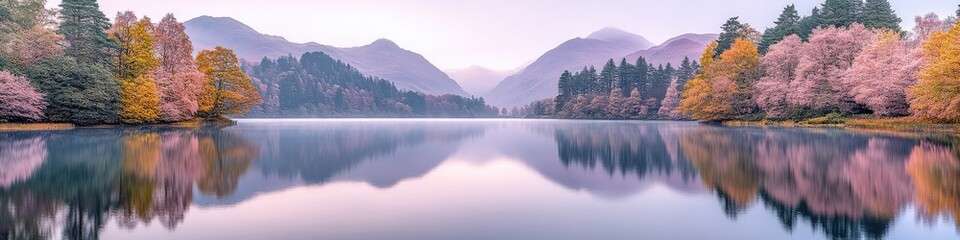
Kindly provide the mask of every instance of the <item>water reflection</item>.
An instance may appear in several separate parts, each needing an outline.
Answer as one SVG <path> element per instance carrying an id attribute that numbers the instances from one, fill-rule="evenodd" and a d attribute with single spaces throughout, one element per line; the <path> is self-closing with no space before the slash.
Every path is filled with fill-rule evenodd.
<path id="1" fill-rule="evenodd" d="M 571 193 L 586 192 L 599 201 L 611 204 L 646 195 L 646 191 L 658 185 L 694 197 L 712 193 L 716 212 L 724 214 L 729 222 L 745 221 L 744 216 L 759 206 L 767 217 L 765 221 L 778 222 L 784 234 L 811 228 L 819 237 L 839 239 L 886 238 L 895 227 L 921 228 L 943 222 L 960 227 L 960 149 L 949 137 L 916 138 L 854 133 L 833 129 L 778 129 L 728 128 L 666 122 L 473 121 L 249 121 L 227 129 L 184 130 L 180 129 L 88 129 L 54 132 L 0 133 L 0 222 L 0 239 L 97 239 L 109 222 L 132 231 L 158 224 L 174 232 L 189 217 L 191 208 L 214 206 L 228 208 L 259 196 L 306 185 L 319 186 L 342 182 L 360 182 L 386 191 L 405 181 L 416 181 L 448 161 L 462 161 L 481 165 L 505 159 L 523 164 L 536 174 Z M 904 218 L 918 218 L 915 226 L 896 226 Z"/>
<path id="2" fill-rule="evenodd" d="M 194 184 L 202 193 L 221 196 L 230 194 L 236 189 L 238 180 L 252 162 L 257 153 L 257 147 L 234 132 L 213 130 L 197 131 L 173 130 L 79 130 L 68 132 L 33 133 L 1 133 L 0 150 L 5 176 L 17 177 L 0 190 L 0 213 L 0 235 L 10 239 L 46 239 L 59 234 L 68 239 L 96 239 L 107 222 L 113 218 L 122 226 L 132 229 L 141 223 L 148 224 L 155 220 L 171 230 L 182 222 L 191 203 Z"/>

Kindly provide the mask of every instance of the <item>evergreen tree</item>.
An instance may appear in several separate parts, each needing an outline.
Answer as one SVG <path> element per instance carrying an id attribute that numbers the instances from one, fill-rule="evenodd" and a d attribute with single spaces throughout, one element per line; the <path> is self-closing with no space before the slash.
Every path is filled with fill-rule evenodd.
<path id="1" fill-rule="evenodd" d="M 860 0 L 826 0 L 826 2 L 822 4 L 820 11 L 822 21 L 819 27 L 827 27 L 831 26 L 842 27 L 847 27 L 856 22 L 860 22 L 863 9 L 863 2 Z"/>
<path id="2" fill-rule="evenodd" d="M 627 62 L 625 58 L 623 58 L 618 69 L 618 76 L 617 81 L 614 85 L 619 88 L 624 92 L 628 91 L 630 83 L 635 76 L 634 72 L 635 70 L 635 66 Z"/>
<path id="3" fill-rule="evenodd" d="M 46 115 L 46 121 L 57 122 L 67 122 L 82 125 L 89 125 L 119 122 L 118 111 L 118 101 L 117 84 L 113 79 L 108 71 L 100 67 L 89 64 L 81 64 L 69 57 L 61 55 L 48 57 L 43 61 L 29 67 L 26 72 L 26 77 L 45 94 L 44 100 L 47 104 Z"/>
<path id="4" fill-rule="evenodd" d="M 573 91 L 573 84 L 572 86 L 574 80 L 572 74 L 568 71 L 565 70 L 561 75 L 558 86 L 559 90 L 559 93 L 556 100 L 557 103 L 556 106 L 558 110 L 562 108 L 564 103 L 572 99 Z"/>
<path id="5" fill-rule="evenodd" d="M 111 26 L 108 18 L 99 10 L 99 6 L 96 0 L 64 0 L 60 5 L 60 25 L 57 33 L 64 37 L 65 41 L 65 52 L 70 56 L 74 58 L 80 63 L 94 63 L 104 66 L 112 66 L 112 61 L 117 45 L 108 36 L 106 32 Z"/>
<path id="6" fill-rule="evenodd" d="M 816 7 L 812 10 L 811 15 L 803 17 L 798 23 L 798 35 L 804 40 L 808 39 L 814 30 L 822 24 L 822 19 L 821 12 L 819 8 Z M 769 46 L 766 47 L 769 48 Z"/>
<path id="7" fill-rule="evenodd" d="M 739 22 L 738 17 L 732 17 L 726 21 L 726 22 L 722 27 L 722 32 L 719 37 L 717 41 L 718 45 L 714 53 L 714 57 L 718 56 L 730 48 L 736 39 L 743 37 L 745 25 Z"/>
<path id="8" fill-rule="evenodd" d="M 887 0 L 867 0 L 863 14 L 862 22 L 867 28 L 884 29 L 893 30 L 899 32 L 901 31 L 899 24 L 903 21 L 896 14 Z"/>
<path id="9" fill-rule="evenodd" d="M 603 93 L 609 93 L 613 87 L 615 82 L 616 82 L 618 69 L 612 58 L 604 65 L 601 71 L 598 84 L 595 88 L 594 92 Z"/>
<path id="10" fill-rule="evenodd" d="M 775 27 L 767 29 L 764 33 L 759 48 L 761 54 L 766 52 L 766 51 L 769 46 L 778 42 L 787 36 L 800 33 L 800 22 L 801 18 L 793 4 L 786 6 L 778 19 L 775 23 Z"/>

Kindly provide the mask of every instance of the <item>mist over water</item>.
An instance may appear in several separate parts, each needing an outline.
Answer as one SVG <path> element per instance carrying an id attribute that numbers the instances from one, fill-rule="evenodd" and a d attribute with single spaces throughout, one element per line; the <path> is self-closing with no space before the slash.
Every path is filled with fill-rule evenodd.
<path id="1" fill-rule="evenodd" d="M 294 119 L 290 120 L 243 120 L 235 127 L 193 130 L 164 128 L 81 129 L 68 131 L 0 133 L 0 239 L 206 239 L 214 236 L 231 239 L 671 239 L 957 239 L 960 210 L 960 152 L 953 136 L 895 136 L 830 129 L 775 128 L 727 128 L 680 122 L 519 120 L 326 120 Z"/>

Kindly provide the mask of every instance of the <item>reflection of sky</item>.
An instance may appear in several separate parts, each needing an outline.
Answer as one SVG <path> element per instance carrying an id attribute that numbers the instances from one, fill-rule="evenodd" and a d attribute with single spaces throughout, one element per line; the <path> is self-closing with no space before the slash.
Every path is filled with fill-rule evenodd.
<path id="1" fill-rule="evenodd" d="M 784 230 L 772 209 L 759 203 L 751 204 L 733 219 L 723 213 L 715 195 L 707 194 L 699 179 L 689 182 L 678 181 L 671 175 L 648 175 L 642 179 L 617 173 L 612 176 L 598 169 L 588 169 L 577 166 L 564 167 L 558 159 L 558 147 L 552 131 L 539 131 L 524 124 L 484 122 L 480 136 L 453 140 L 426 139 L 423 143 L 403 146 L 388 154 L 375 155 L 333 176 L 327 182 L 304 185 L 299 179 L 263 175 L 258 169 L 252 169 L 241 179 L 236 193 L 224 199 L 200 196 L 174 232 L 155 224 L 132 231 L 120 230 L 113 223 L 105 230 L 104 239 L 204 239 L 213 237 L 231 239 L 568 239 L 635 239 L 639 237 L 657 239 L 812 239 L 825 237 L 807 223 L 800 223 L 791 233 Z M 902 210 L 887 236 L 893 239 L 950 239 L 957 234 L 951 222 L 926 226 L 910 216 L 915 210 Z M 451 127 L 427 121 L 428 125 L 443 133 Z"/>

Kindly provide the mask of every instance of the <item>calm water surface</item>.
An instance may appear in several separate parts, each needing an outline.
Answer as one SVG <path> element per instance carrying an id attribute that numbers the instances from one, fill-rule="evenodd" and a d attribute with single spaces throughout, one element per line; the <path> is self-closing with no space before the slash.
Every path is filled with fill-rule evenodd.
<path id="1" fill-rule="evenodd" d="M 53 132 L 0 133 L 0 239 L 538 239 L 958 239 L 960 209 L 960 140 L 937 136 L 916 137 L 857 133 L 834 129 L 794 129 L 725 128 L 681 122 L 554 121 L 550 120 L 348 120 L 243 120 L 236 126 L 218 130 L 146 129 L 87 129 Z"/>

